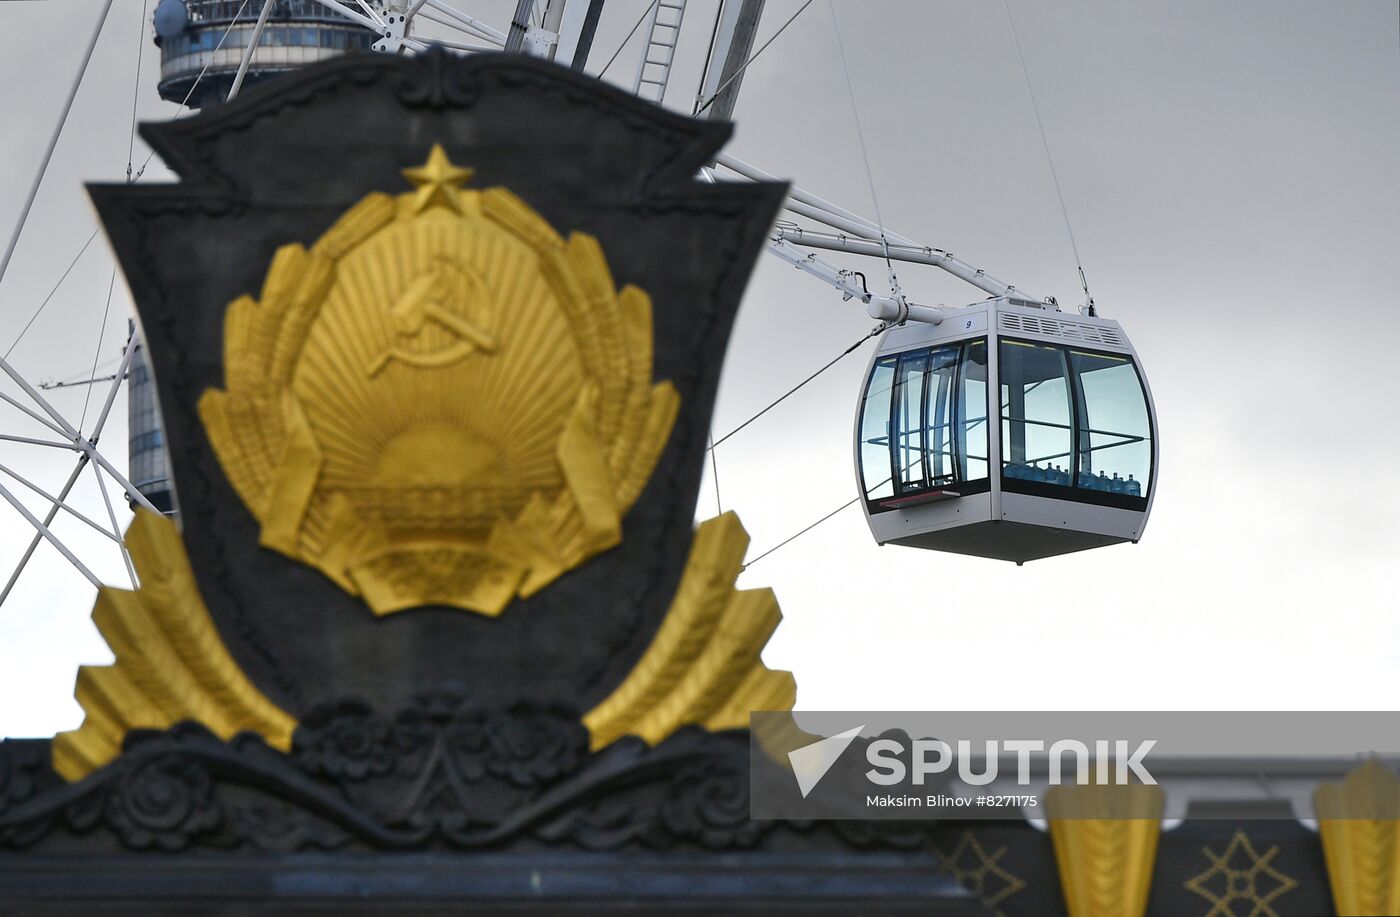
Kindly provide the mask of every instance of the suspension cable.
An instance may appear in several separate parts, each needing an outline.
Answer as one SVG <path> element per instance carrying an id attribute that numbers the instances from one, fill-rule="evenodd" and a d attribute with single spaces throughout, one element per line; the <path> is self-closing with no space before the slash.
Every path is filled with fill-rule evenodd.
<path id="1" fill-rule="evenodd" d="M 1094 314 L 1094 305 L 1085 274 L 1055 165 L 1023 52 L 1008 0 L 1003 0 L 1003 4 L 1031 103 L 1063 217 L 1082 288 L 1086 298 L 1086 305 L 1090 314 Z"/>
<path id="2" fill-rule="evenodd" d="M 851 107 L 853 119 L 862 154 L 866 176 L 876 215 L 893 297 L 900 300 L 900 284 L 889 253 L 889 246 L 864 136 L 838 20 L 833 0 L 827 0 Z"/>
<path id="3" fill-rule="evenodd" d="M 96 238 L 99 231 L 95 229 L 74 258 L 31 316 L 4 354 L 2 359 L 8 359 L 25 335 L 74 268 L 82 256 Z"/>
<path id="4" fill-rule="evenodd" d="M 846 356 L 858 349 L 863 343 L 885 330 L 888 326 L 882 323 L 863 336 L 827 363 L 735 428 L 717 440 L 713 440 L 708 449 L 712 454 L 715 448 L 766 414 L 772 409 L 829 369 Z"/>
<path id="5" fill-rule="evenodd" d="M 710 98 L 696 108 L 692 115 L 697 117 L 712 105 L 724 90 L 779 37 L 788 26 L 809 7 L 814 0 L 806 0 L 800 8 L 755 52 L 732 74 L 717 88 Z"/>
<path id="6" fill-rule="evenodd" d="M 660 0 L 651 0 L 629 32 L 607 63 L 598 74 L 596 78 L 600 80 L 605 76 L 608 70 L 626 46 L 651 11 Z"/>
<path id="7" fill-rule="evenodd" d="M 838 507 L 762 554 L 742 566 L 746 569 L 766 557 L 837 515 L 842 511 L 861 500 L 861 495 Z M 875 489 L 893 481 L 893 475 L 876 484 Z"/>
<path id="8" fill-rule="evenodd" d="M 89 384 L 85 391 L 83 408 L 77 430 L 81 433 L 87 416 L 93 384 L 96 378 L 98 364 L 100 359 L 105 331 L 109 316 L 117 269 L 114 265 L 111 273 L 104 311 L 96 346 L 91 371 L 89 375 Z M 119 379 L 115 384 L 120 384 Z"/>
<path id="9" fill-rule="evenodd" d="M 723 511 L 716 457 L 714 450 L 714 444 L 713 435 L 711 434 L 707 451 L 709 455 L 711 463 L 712 477 L 714 481 L 717 515 L 722 515 Z"/>
<path id="10" fill-rule="evenodd" d="M 178 119 L 201 82 L 218 51 L 222 48 L 232 29 L 239 21 L 246 7 L 249 0 L 243 0 L 229 24 L 224 31 L 209 57 L 180 103 L 175 114 L 171 117 L 170 122 Z M 139 181 L 155 155 L 155 151 L 151 150 L 140 168 L 131 180 L 132 183 Z"/>
<path id="11" fill-rule="evenodd" d="M 126 170 L 127 183 L 132 182 L 133 166 L 134 142 L 137 124 L 137 106 L 141 81 L 141 70 L 144 50 L 146 13 L 148 6 L 148 0 L 143 0 L 138 41 L 138 55 L 133 90 L 130 132 Z"/>
<path id="12" fill-rule="evenodd" d="M 838 507 L 783 541 L 743 565 L 743 569 L 747 569 L 758 562 L 815 528 L 832 518 L 860 500 L 858 496 Z"/>

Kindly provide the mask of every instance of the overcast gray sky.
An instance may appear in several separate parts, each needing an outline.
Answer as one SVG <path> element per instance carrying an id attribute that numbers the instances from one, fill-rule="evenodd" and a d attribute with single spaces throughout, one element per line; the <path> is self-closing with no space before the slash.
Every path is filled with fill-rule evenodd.
<path id="1" fill-rule="evenodd" d="M 1387 478 L 1399 444 L 1392 380 L 1400 338 L 1394 275 L 1400 243 L 1400 21 L 1391 2 L 1011 2 L 1085 268 L 1102 314 L 1121 320 L 1143 359 L 1157 403 L 1161 443 L 1160 492 L 1143 542 L 1016 566 L 874 544 L 856 506 L 749 568 L 740 584 L 775 588 L 786 618 L 764 654 L 768 665 L 796 672 L 802 709 L 1396 709 L 1400 695 L 1391 676 L 1400 650 L 1394 600 L 1400 497 Z M 835 2 L 880 210 L 891 229 L 947 249 L 1030 292 L 1078 303 L 1073 259 L 1002 4 L 985 0 Z M 158 57 L 138 0 L 117 0 L 0 296 L 0 352 L 7 348 L 95 227 L 81 182 L 125 175 L 138 38 L 145 48 L 136 97 L 140 118 L 171 118 L 176 107 L 157 98 Z M 826 0 L 816 0 L 745 73 L 732 152 L 850 209 L 876 216 Z M 854 496 L 850 425 L 868 351 L 862 350 L 717 450 L 721 504 L 740 513 L 759 554 Z M 82 714 L 71 698 L 75 666 L 111 659 L 88 619 L 95 591 L 46 545 L 0 612 L 0 735 L 47 734 L 77 725 Z M 749 287 L 726 362 L 714 428 L 725 433 L 858 338 L 872 323 L 827 287 L 766 256 Z M 98 0 L 35 0 L 3 4 L 9 33 L 0 98 L 0 234 L 7 239 L 99 10 Z M 74 377 L 118 357 L 130 307 L 120 275 L 99 347 L 112 259 L 99 236 L 12 355 L 31 379 Z M 689 112 L 716 0 L 692 0 L 667 105 Z M 0 444 L 0 461 L 56 491 L 72 466 L 56 451 Z M 916 301 L 957 305 L 980 299 L 978 292 L 930 269 L 901 268 L 901 282 Z M 595 46 L 592 73 L 610 57 L 648 0 L 611 0 Z M 109 583 L 125 576 L 114 546 L 70 521 L 59 529 Z M 0 579 L 6 578 L 30 534 L 21 517 L 0 509 Z M 504 30 L 514 2 L 461 2 L 460 7 Z M 125 467 L 125 398 L 102 442 Z M 769 0 L 759 38 L 770 36 L 802 2 Z M 640 45 L 635 38 L 606 76 L 630 84 Z M 90 477 L 76 502 L 93 517 L 106 513 Z M 21 434 L 36 428 L 0 404 L 0 429 Z M 81 415 L 83 390 L 66 389 L 54 400 Z M 696 514 L 713 516 L 717 494 L 708 478 Z M 144 180 L 169 180 L 156 160 Z"/>

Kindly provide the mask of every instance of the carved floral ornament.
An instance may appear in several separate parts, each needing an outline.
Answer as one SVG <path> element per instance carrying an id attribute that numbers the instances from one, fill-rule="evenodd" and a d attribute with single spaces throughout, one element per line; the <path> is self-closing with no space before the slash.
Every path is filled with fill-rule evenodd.
<path id="1" fill-rule="evenodd" d="M 617 291 L 598 241 L 582 232 L 563 239 L 523 201 L 504 188 L 464 189 L 471 170 L 458 168 L 436 144 L 422 167 L 403 170 L 417 190 L 396 196 L 370 193 L 308 250 L 292 244 L 277 251 L 258 300 L 245 296 L 229 305 L 225 321 L 225 389 L 205 392 L 198 407 L 219 461 L 241 499 L 260 524 L 260 543 L 318 569 L 380 614 L 433 603 L 495 616 L 516 596 L 528 596 L 621 539 L 621 520 L 652 474 L 676 416 L 679 398 L 669 382 L 652 383 L 651 298 L 634 285 Z"/>

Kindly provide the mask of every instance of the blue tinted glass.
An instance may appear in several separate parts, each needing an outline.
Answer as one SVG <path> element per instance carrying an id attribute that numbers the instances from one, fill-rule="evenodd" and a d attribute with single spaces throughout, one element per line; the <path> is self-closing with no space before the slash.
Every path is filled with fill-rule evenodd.
<path id="1" fill-rule="evenodd" d="M 868 500 L 893 496 L 889 426 L 891 413 L 890 409 L 895 377 L 896 357 L 886 357 L 877 361 L 868 384 L 861 417 L 859 454 L 863 487 Z"/>
<path id="2" fill-rule="evenodd" d="M 1009 478 L 1067 487 L 1071 485 L 1072 454 L 1072 417 L 1068 366 L 1063 350 L 1053 346 L 1002 340 L 999 350 L 999 362 L 1003 476 Z"/>
<path id="3" fill-rule="evenodd" d="M 902 492 L 921 489 L 927 486 L 925 458 L 925 424 L 922 407 L 925 377 L 929 356 L 927 351 L 918 351 L 901 355 L 898 368 L 892 428 L 895 446 L 895 467 L 897 481 Z"/>
<path id="4" fill-rule="evenodd" d="M 984 339 L 964 345 L 959 375 L 959 397 L 957 408 L 958 457 L 960 464 L 960 480 L 975 481 L 987 479 L 989 466 L 987 378 L 987 345 Z"/>
<path id="5" fill-rule="evenodd" d="M 1144 392 L 1132 361 L 1127 356 L 1070 351 L 1070 359 L 1078 385 L 1080 401 L 1078 408 L 1078 462 L 1077 487 L 1144 498 L 1150 483 L 1152 456 L 1151 430 Z"/>

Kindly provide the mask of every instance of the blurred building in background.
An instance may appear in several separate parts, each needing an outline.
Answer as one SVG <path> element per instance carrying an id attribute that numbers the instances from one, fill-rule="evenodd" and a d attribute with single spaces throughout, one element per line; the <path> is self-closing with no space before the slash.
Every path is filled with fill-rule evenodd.
<path id="1" fill-rule="evenodd" d="M 156 42 L 161 50 L 161 74 L 158 88 L 162 99 L 203 109 L 220 104 L 227 98 L 245 51 L 251 40 L 262 4 L 254 0 L 161 0 L 154 15 Z M 245 88 L 284 72 L 352 50 L 367 50 L 378 36 L 313 0 L 276 0 L 243 82 Z"/>
<path id="2" fill-rule="evenodd" d="M 140 339 L 137 335 L 132 338 L 135 349 L 128 372 L 129 479 L 155 506 L 167 515 L 173 515 L 176 510 L 173 488 L 169 475 L 169 462 L 156 392 Z"/>

